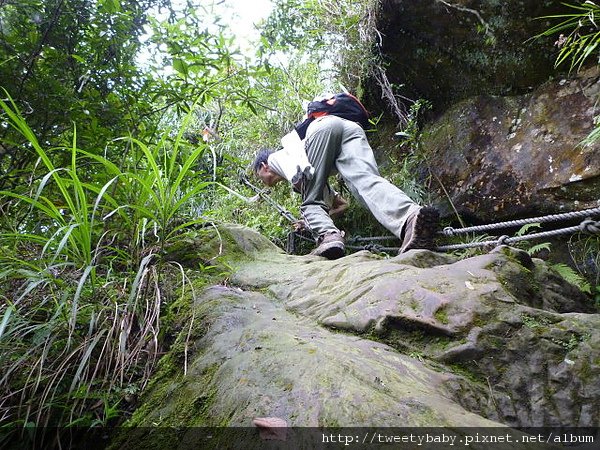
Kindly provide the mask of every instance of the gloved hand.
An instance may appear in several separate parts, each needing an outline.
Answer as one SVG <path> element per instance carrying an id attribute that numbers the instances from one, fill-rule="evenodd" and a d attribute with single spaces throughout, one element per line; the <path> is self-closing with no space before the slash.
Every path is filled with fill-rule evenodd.
<path id="1" fill-rule="evenodd" d="M 302 219 L 300 219 L 292 224 L 293 228 L 295 232 L 299 232 L 307 229 L 307 225 L 305 221 Z"/>

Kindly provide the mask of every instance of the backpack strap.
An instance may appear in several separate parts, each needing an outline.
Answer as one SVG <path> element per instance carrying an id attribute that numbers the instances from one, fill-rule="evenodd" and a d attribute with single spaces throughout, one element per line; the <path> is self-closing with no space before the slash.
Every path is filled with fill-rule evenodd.
<path id="1" fill-rule="evenodd" d="M 298 123 L 295 127 L 295 129 L 299 136 L 301 140 L 305 140 L 306 134 L 308 127 L 315 119 L 314 117 L 309 117 L 302 122 Z"/>

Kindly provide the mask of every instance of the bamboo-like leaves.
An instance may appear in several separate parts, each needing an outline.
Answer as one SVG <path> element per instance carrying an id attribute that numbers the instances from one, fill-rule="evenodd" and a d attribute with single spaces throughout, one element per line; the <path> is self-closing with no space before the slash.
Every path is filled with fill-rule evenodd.
<path id="1" fill-rule="evenodd" d="M 93 397 L 92 379 L 107 392 L 126 387 L 141 365 L 147 365 L 140 387 L 146 382 L 156 357 L 163 291 L 159 252 L 155 251 L 154 237 L 145 230 L 154 230 L 160 246 L 204 219 L 188 214 L 188 204 L 214 182 L 208 176 L 195 180 L 195 171 L 206 149 L 204 144 L 192 148 L 183 142 L 183 126 L 174 138 L 166 131 L 153 146 L 132 137 L 119 140 L 114 144 L 129 143 L 129 153 L 117 164 L 93 152 L 78 148 L 76 127 L 70 146 L 44 150 L 12 101 L 0 101 L 0 107 L 11 126 L 19 131 L 36 153 L 43 171 L 32 185 L 17 192 L 1 191 L 0 196 L 13 205 L 23 205 L 19 226 L 0 233 L 0 247 L 19 252 L 26 248 L 32 260 L 1 254 L 0 259 L 0 283 L 14 283 L 15 289 L 0 306 L 0 389 L 18 389 L 5 406 L 0 405 L 0 416 L 16 422 L 44 424 L 80 423 L 99 423 L 97 418 L 84 419 L 86 403 Z M 68 165 L 60 166 L 56 162 L 59 154 L 69 154 Z"/>
<path id="2" fill-rule="evenodd" d="M 568 34 L 561 34 L 556 43 L 560 50 L 555 62 L 556 68 L 565 62 L 570 61 L 569 71 L 580 69 L 583 64 L 592 54 L 597 53 L 598 46 L 600 43 L 600 6 L 593 1 L 587 0 L 580 5 L 564 3 L 562 4 L 570 8 L 574 11 L 569 14 L 562 14 L 540 17 L 540 19 L 565 19 L 535 37 L 550 36 L 563 32 Z"/>
<path id="3" fill-rule="evenodd" d="M 10 99 L 10 105 L 0 99 L 0 106 L 9 118 L 12 126 L 20 131 L 35 150 L 49 172 L 41 180 L 35 194 L 31 198 L 27 195 L 4 191 L 0 191 L 0 195 L 16 198 L 30 205 L 32 209 L 46 218 L 46 227 L 57 229 L 46 242 L 43 253 L 51 248 L 56 252 L 52 262 L 61 254 L 65 255 L 69 261 L 80 267 L 87 267 L 92 263 L 93 257 L 94 241 L 97 234 L 93 228 L 95 218 L 90 213 L 90 191 L 80 179 L 77 172 L 77 161 L 76 130 L 74 130 L 71 151 L 71 168 L 55 168 L 50 156 L 40 145 L 23 118 L 19 115 L 16 105 Z M 42 195 L 43 191 L 49 189 L 50 179 L 58 190 L 58 197 L 53 199 Z M 96 208 L 106 193 L 106 189 L 100 189 L 95 202 Z"/>
<path id="4" fill-rule="evenodd" d="M 563 3 L 574 11 L 573 13 L 547 16 L 541 18 L 560 19 L 565 19 L 534 38 L 549 36 L 561 33 L 555 44 L 560 48 L 559 53 L 555 61 L 555 68 L 570 60 L 569 72 L 580 69 L 583 65 L 592 55 L 596 55 L 596 63 L 600 61 L 599 51 L 600 47 L 600 6 L 591 0 L 587 0 L 580 5 Z M 585 146 L 593 146 L 600 138 L 600 124 L 596 115 L 594 130 L 579 144 Z M 566 36 L 560 32 L 568 33 Z"/>
<path id="5" fill-rule="evenodd" d="M 179 226 L 171 226 L 172 220 L 180 213 L 182 208 L 195 196 L 212 184 L 212 181 L 193 181 L 184 188 L 183 183 L 190 178 L 191 170 L 205 151 L 206 147 L 202 145 L 197 147 L 184 159 L 182 164 L 178 163 L 179 150 L 181 135 L 180 133 L 171 147 L 167 146 L 164 136 L 157 147 L 153 151 L 144 143 L 134 138 L 127 138 L 130 142 L 140 149 L 145 157 L 146 170 L 139 173 L 129 174 L 136 183 L 135 189 L 138 194 L 138 200 L 144 200 L 130 205 L 140 216 L 138 220 L 145 218 L 157 224 L 159 240 L 163 246 L 173 234 L 174 228 L 178 231 L 183 228 Z"/>

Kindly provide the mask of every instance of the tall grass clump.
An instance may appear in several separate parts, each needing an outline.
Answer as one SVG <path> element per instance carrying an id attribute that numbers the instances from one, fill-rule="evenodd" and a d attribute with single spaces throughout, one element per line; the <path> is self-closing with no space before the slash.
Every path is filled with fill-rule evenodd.
<path id="1" fill-rule="evenodd" d="M 184 269 L 164 258 L 166 245 L 194 225 L 203 224 L 206 220 L 193 208 L 195 198 L 202 195 L 212 182 L 212 174 L 197 170 L 203 159 L 213 160 L 204 143 L 193 147 L 182 138 L 185 125 L 174 135 L 167 130 L 154 145 L 130 136 L 113 142 L 122 149 L 120 161 L 112 161 L 94 151 L 79 149 L 75 130 L 68 146 L 47 149 L 40 144 L 12 101 L 0 102 L 5 121 L 23 136 L 22 151 L 34 151 L 38 159 L 27 184 L 13 191 L 0 191 L 0 291 L 0 440 L 35 431 L 32 439 L 42 439 L 49 427 L 85 427 L 113 424 L 131 400 L 146 385 L 161 349 L 161 315 L 175 294 L 184 295 Z M 69 155 L 68 164 L 55 165 L 65 154 Z"/>

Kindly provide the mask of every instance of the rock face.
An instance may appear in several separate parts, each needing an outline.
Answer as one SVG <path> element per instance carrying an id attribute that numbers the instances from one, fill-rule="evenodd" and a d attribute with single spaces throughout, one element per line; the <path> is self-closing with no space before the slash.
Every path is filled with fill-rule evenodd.
<path id="1" fill-rule="evenodd" d="M 554 66 L 557 50 L 554 44 L 556 37 L 532 38 L 561 20 L 541 17 L 574 12 L 560 0 L 384 0 L 378 25 L 383 37 L 382 51 L 388 63 L 386 74 L 392 83 L 403 86 L 400 92 L 410 98 L 430 100 L 434 111 L 424 129 L 422 147 L 427 159 L 418 172 L 426 177 L 432 172 L 436 201 L 446 215 L 453 215 L 454 207 L 467 221 L 487 222 L 578 210 L 600 206 L 600 144 L 581 146 L 581 142 L 594 129 L 594 118 L 600 114 L 600 72 L 597 65 L 569 77 L 558 76 Z"/>
<path id="2" fill-rule="evenodd" d="M 595 66 L 569 78 L 560 78 L 546 83 L 532 93 L 520 96 L 506 97 L 483 95 L 470 98 L 453 106 L 439 119 L 426 127 L 423 134 L 423 149 L 427 157 L 427 164 L 437 180 L 435 184 L 439 205 L 448 213 L 451 209 L 441 184 L 449 194 L 452 202 L 459 212 L 466 217 L 486 221 L 600 207 L 600 143 L 590 146 L 578 145 L 593 130 L 593 117 L 599 113 L 598 102 L 600 94 L 600 69 Z"/>
<path id="3" fill-rule="evenodd" d="M 451 104 L 471 96 L 487 94 L 498 95 L 510 95 L 521 94 L 545 81 L 552 72 L 556 51 L 554 45 L 555 38 L 549 37 L 537 40 L 529 39 L 556 24 L 547 19 L 535 20 L 540 17 L 572 10 L 565 7 L 560 0 L 384 0 L 378 26 L 383 37 L 382 51 L 389 65 L 386 71 L 391 82 L 403 86 L 402 93 L 412 99 L 424 98 L 432 101 L 435 110 L 441 111 Z"/>
<path id="4" fill-rule="evenodd" d="M 227 285 L 212 286 L 197 293 L 176 343 L 160 364 L 161 368 L 129 424 L 137 427 L 250 426 L 255 417 L 278 417 L 291 426 L 521 426 L 598 426 L 600 422 L 600 317 L 583 294 L 551 271 L 543 262 L 504 246 L 489 254 L 460 261 L 452 256 L 414 250 L 398 257 L 385 259 L 363 251 L 332 262 L 313 256 L 288 256 L 251 230 L 235 227 L 220 232 L 225 242 L 224 254 L 240 254 Z M 119 440 L 119 448 L 159 442 L 156 437 L 140 428 Z M 206 236 L 196 245 L 203 248 Z"/>

